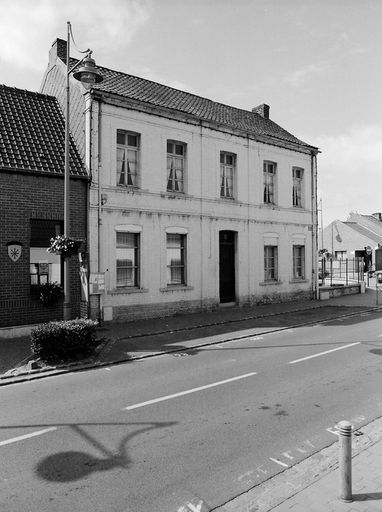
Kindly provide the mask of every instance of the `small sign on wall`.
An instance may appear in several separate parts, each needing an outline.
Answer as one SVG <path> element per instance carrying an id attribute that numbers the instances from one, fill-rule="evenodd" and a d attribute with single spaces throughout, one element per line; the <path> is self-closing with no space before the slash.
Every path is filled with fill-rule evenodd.
<path id="1" fill-rule="evenodd" d="M 22 245 L 21 243 L 16 241 L 12 241 L 7 243 L 8 251 L 8 255 L 10 259 L 14 262 L 16 262 L 20 257 L 22 253 Z"/>
<path id="2" fill-rule="evenodd" d="M 90 294 L 103 294 L 105 291 L 105 274 L 103 273 L 90 273 L 89 282 Z"/>

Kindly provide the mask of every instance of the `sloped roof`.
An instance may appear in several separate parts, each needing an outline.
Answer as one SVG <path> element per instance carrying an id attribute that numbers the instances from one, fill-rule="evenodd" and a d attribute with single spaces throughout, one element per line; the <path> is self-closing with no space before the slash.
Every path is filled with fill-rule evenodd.
<path id="1" fill-rule="evenodd" d="M 197 119 L 234 129 L 238 129 L 250 134 L 267 138 L 274 143 L 291 143 L 301 148 L 317 151 L 317 148 L 302 141 L 287 131 L 270 119 L 264 117 L 258 113 L 241 109 L 221 103 L 142 78 L 138 77 L 97 65 L 97 69 L 103 77 L 103 82 L 91 86 L 95 90 L 142 102 L 146 104 L 173 110 L 193 117 Z M 66 63 L 66 41 L 57 38 L 58 56 L 62 61 Z M 70 67 L 72 67 L 79 61 L 70 57 Z"/>
<path id="2" fill-rule="evenodd" d="M 64 174 L 65 144 L 65 125 L 63 116 L 56 98 L 38 93 L 0 85 L 0 169 L 56 174 Z M 70 142 L 70 175 L 87 176 L 86 170 L 73 140 Z"/>
<path id="3" fill-rule="evenodd" d="M 257 135 L 263 135 L 305 146 L 309 146 L 285 130 L 270 119 L 265 118 L 259 114 L 230 106 L 164 85 L 152 81 L 102 67 L 97 67 L 104 79 L 102 83 L 94 85 L 95 89 L 158 106 L 176 110 L 203 120 L 245 131 Z"/>
<path id="4" fill-rule="evenodd" d="M 380 235 L 379 235 L 373 231 L 364 226 L 360 225 L 359 223 L 350 221 L 345 221 L 347 222 L 342 223 L 351 228 L 360 234 L 368 238 L 376 243 L 382 243 L 382 234 Z"/>

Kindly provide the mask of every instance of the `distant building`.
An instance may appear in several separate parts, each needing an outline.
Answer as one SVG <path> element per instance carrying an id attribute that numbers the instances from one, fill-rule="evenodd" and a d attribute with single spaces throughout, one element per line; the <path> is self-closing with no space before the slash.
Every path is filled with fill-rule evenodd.
<path id="1" fill-rule="evenodd" d="M 356 213 L 351 213 L 346 221 L 342 221 L 336 220 L 324 228 L 321 245 L 335 258 L 340 259 L 351 259 L 357 256 L 369 246 L 372 251 L 372 263 L 375 259 L 375 249 L 382 244 L 382 213 L 374 213 L 370 215 L 363 215 Z"/>
<path id="2" fill-rule="evenodd" d="M 62 260 L 60 256 L 47 252 L 50 238 L 62 233 L 64 209 L 64 119 L 58 103 L 54 97 L 0 85 L 0 92 L 0 245 L 0 276 L 1 282 L 0 305 L 0 327 L 37 323 L 62 318 L 63 310 L 62 300 L 53 306 L 43 306 L 39 299 L 39 286 L 48 282 L 62 283 Z M 73 236 L 86 239 L 86 221 L 88 176 L 73 140 L 71 146 L 71 227 Z M 75 259 L 71 262 L 72 316 L 80 316 L 81 310 L 79 263 Z"/>
<path id="3" fill-rule="evenodd" d="M 106 293 L 90 294 L 92 314 L 110 320 L 143 318 L 213 308 L 223 304 L 252 304 L 263 301 L 291 300 L 315 295 L 317 287 L 317 233 L 316 148 L 300 140 L 269 119 L 269 107 L 265 104 L 248 111 L 225 105 L 157 83 L 103 67 L 98 67 L 105 80 L 88 91 L 74 79 L 71 88 L 73 109 L 71 130 L 90 170 L 89 241 L 90 281 L 105 274 Z M 66 71 L 66 42 L 59 39 L 52 46 L 48 66 L 41 92 L 56 95 L 63 109 Z"/>

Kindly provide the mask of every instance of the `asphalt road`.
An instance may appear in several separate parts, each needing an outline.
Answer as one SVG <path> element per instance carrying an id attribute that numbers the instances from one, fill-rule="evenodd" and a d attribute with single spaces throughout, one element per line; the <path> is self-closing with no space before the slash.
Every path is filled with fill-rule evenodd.
<path id="1" fill-rule="evenodd" d="M 382 414 L 381 382 L 382 322 L 377 311 L 309 326 L 291 329 L 188 351 L 81 373 L 68 374 L 0 388 L 1 417 L 0 442 L 0 510 L 10 512 L 76 511 L 157 512 L 207 512 L 336 441 L 335 424 L 346 418 L 358 428 Z"/>

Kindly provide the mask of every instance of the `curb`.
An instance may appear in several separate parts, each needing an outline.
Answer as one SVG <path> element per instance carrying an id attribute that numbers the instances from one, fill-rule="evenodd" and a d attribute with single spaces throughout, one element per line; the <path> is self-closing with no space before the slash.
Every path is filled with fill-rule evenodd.
<path id="1" fill-rule="evenodd" d="M 162 356 L 170 353 L 185 352 L 195 349 L 233 341 L 248 338 L 254 335 L 245 334 L 247 335 L 235 336 L 222 340 L 196 344 L 188 348 L 168 349 L 161 352 L 154 352 L 136 356 L 129 356 L 125 358 L 103 362 L 99 361 L 93 361 L 85 363 L 69 363 L 65 365 L 59 365 L 55 367 L 49 367 L 34 369 L 14 375 L 0 375 L 0 387 L 8 385 L 30 381 L 67 373 L 84 371 L 101 368 L 107 366 L 122 364 L 138 360 Z M 170 329 L 149 333 L 134 335 L 130 335 L 123 338 L 117 338 L 111 341 L 115 343 L 119 340 L 137 338 L 147 336 L 152 336 L 196 329 L 218 325 L 228 324 L 248 320 L 275 316 L 292 313 L 301 312 L 327 307 L 326 305 L 318 305 L 302 309 L 295 309 L 286 311 L 247 317 L 235 320 L 229 320 L 216 322 L 189 327 L 185 327 L 174 329 Z M 270 330 L 257 332 L 256 336 L 300 327 L 317 323 L 316 319 L 311 321 L 294 324 L 287 327 L 283 327 L 275 328 Z M 359 311 L 331 317 L 320 321 L 329 321 L 338 318 L 343 318 L 359 315 Z M 364 313 L 381 309 L 380 307 L 375 306 L 361 311 Z M 99 355 L 105 347 L 102 347 L 98 353 Z M 353 306 L 341 306 L 344 307 L 355 307 Z"/>

